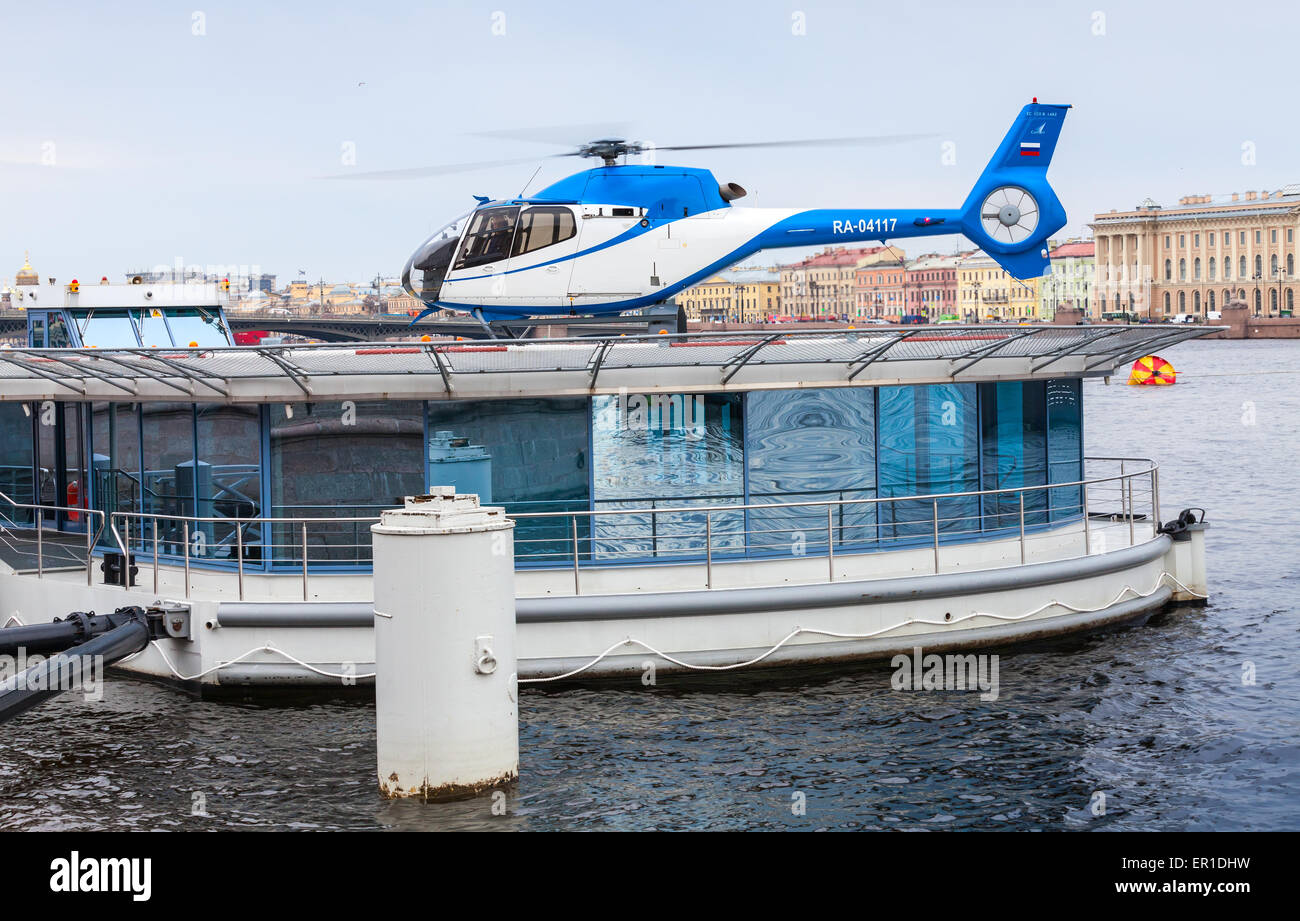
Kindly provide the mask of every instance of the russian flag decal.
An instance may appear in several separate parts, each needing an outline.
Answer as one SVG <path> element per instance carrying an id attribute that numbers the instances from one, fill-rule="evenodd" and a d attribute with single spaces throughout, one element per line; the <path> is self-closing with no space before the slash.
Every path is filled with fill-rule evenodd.
<path id="1" fill-rule="evenodd" d="M 1020 156 L 1039 156 L 1041 144 L 1038 142 L 1021 141 L 1020 144 Z"/>

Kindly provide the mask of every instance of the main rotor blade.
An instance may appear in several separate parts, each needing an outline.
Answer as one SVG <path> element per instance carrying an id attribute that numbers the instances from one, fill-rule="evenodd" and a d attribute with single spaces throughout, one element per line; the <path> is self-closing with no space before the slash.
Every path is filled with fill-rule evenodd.
<path id="1" fill-rule="evenodd" d="M 492 130 L 481 132 L 473 132 L 471 136 L 560 145 L 571 147 L 593 138 L 627 138 L 630 126 L 626 123 L 612 122 L 575 125 L 560 125 L 529 128 Z"/>
<path id="2" fill-rule="evenodd" d="M 471 171 L 527 164 L 535 164 L 540 160 L 556 157 L 575 156 L 577 153 L 567 153 L 516 158 L 493 161 L 485 161 L 422 167 L 336 174 L 319 178 L 334 180 L 403 180 L 424 178 Z"/>
<path id="3" fill-rule="evenodd" d="M 883 146 L 935 138 L 937 134 L 899 134 L 855 137 L 750 142 L 698 145 L 654 146 L 655 151 L 751 148 L 797 147 L 834 146 Z"/>

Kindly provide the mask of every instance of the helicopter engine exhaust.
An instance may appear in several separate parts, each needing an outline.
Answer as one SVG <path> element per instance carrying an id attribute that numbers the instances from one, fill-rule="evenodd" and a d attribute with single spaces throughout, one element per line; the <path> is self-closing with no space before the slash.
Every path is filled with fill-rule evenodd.
<path id="1" fill-rule="evenodd" d="M 719 194 L 723 200 L 729 202 L 744 197 L 748 191 L 738 184 L 729 182 L 719 184 Z"/>

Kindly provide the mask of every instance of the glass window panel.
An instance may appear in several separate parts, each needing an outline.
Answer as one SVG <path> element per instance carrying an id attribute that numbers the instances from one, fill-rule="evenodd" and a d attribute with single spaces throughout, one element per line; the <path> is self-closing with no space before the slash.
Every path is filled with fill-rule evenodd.
<path id="1" fill-rule="evenodd" d="M 136 404 L 94 402 L 91 408 L 92 440 L 92 503 L 109 517 L 115 512 L 138 512 L 141 508 L 142 480 L 140 462 L 139 424 Z M 113 543 L 111 533 L 107 527 L 100 540 L 104 545 Z M 132 530 L 139 530 L 138 520 L 132 520 Z"/>
<path id="2" fill-rule="evenodd" d="M 36 465 L 38 503 L 44 506 L 59 505 L 63 504 L 58 497 L 58 483 L 59 477 L 57 452 L 58 416 L 58 405 L 51 400 L 37 404 Z M 48 527 L 54 527 L 51 513 L 47 513 L 44 518 Z"/>
<path id="3" fill-rule="evenodd" d="M 89 503 L 84 446 L 85 437 L 84 422 L 86 408 L 81 404 L 67 403 L 62 405 L 62 417 L 64 448 L 63 455 L 63 475 L 60 488 L 64 498 L 61 503 L 70 509 L 83 509 L 89 507 Z M 62 530 L 85 532 L 87 516 L 84 512 L 70 511 L 60 516 Z"/>
<path id="4" fill-rule="evenodd" d="M 1080 481 L 1083 477 L 1082 443 L 1081 381 L 1076 379 L 1048 380 L 1046 387 L 1048 426 L 1049 478 L 1052 483 Z M 1050 490 L 1050 517 L 1054 520 L 1077 518 L 1082 512 L 1082 487 L 1074 486 Z"/>
<path id="5" fill-rule="evenodd" d="M 880 496 L 905 496 L 978 490 L 976 390 L 973 384 L 948 384 L 880 388 L 879 393 Z M 935 509 L 933 499 L 910 502 L 894 502 L 880 505 L 881 536 L 894 539 L 933 536 Z M 977 497 L 963 497 L 938 500 L 939 532 L 953 538 L 979 530 Z"/>
<path id="6" fill-rule="evenodd" d="M 84 345 L 105 348 L 135 348 L 140 344 L 135 331 L 135 327 L 127 311 L 106 311 L 96 310 L 77 318 L 76 322 L 81 332 L 81 338 Z"/>
<path id="7" fill-rule="evenodd" d="M 454 486 L 458 492 L 478 494 L 483 502 L 504 506 L 510 514 L 581 511 L 590 509 L 588 441 L 589 407 L 587 398 L 559 399 L 539 398 L 510 400 L 430 402 L 428 410 L 428 483 L 432 486 Z M 573 519 L 563 517 L 516 520 L 514 539 L 516 558 L 539 562 L 572 563 Z M 586 556 L 589 534 L 588 516 L 577 517 L 580 556 Z"/>
<path id="8" fill-rule="evenodd" d="M 626 394 L 594 397 L 592 402 L 593 496 L 595 510 L 624 508 L 667 509 L 685 506 L 743 504 L 744 494 L 742 401 L 738 395 L 666 394 Z M 648 512 L 639 514 L 598 516 L 593 520 L 592 547 L 594 557 L 621 560 L 650 557 L 699 557 L 705 552 L 706 521 L 704 513 Z M 711 515 L 713 553 L 742 553 L 744 548 L 744 512 L 718 512 Z"/>
<path id="9" fill-rule="evenodd" d="M 866 499 L 875 498 L 875 451 L 874 390 L 845 388 L 753 392 L 748 394 L 746 408 L 746 458 L 749 474 L 750 504 Z M 789 509 L 751 510 L 749 517 L 749 548 L 789 552 L 798 540 L 806 552 L 825 542 L 827 507 L 805 507 Z M 833 507 L 831 523 L 837 546 L 876 540 L 876 506 L 865 504 Z"/>
<path id="10" fill-rule="evenodd" d="M 33 473 L 34 455 L 34 437 L 32 405 L 0 401 L 0 490 L 16 504 L 33 504 L 35 500 Z M 16 508 L 5 501 L 0 509 L 0 515 L 6 523 L 29 525 L 34 520 L 31 509 Z"/>
<path id="11" fill-rule="evenodd" d="M 195 515 L 194 496 L 194 409 L 191 403 L 142 403 L 141 408 L 141 429 L 143 453 L 142 492 L 144 513 L 156 516 L 161 552 L 182 554 L 186 524 L 191 528 L 192 553 L 197 556 L 205 555 L 204 539 L 194 533 L 193 524 L 183 520 Z M 154 520 L 146 519 L 143 525 L 145 533 L 140 536 L 152 542 Z M 142 524 L 134 520 L 130 525 L 134 533 Z"/>
<path id="12" fill-rule="evenodd" d="M 196 309 L 180 309 L 167 311 L 167 322 L 170 327 L 173 344 L 179 346 L 218 347 L 230 344 L 224 330 L 219 324 L 218 315 L 205 311 L 201 312 Z"/>
<path id="13" fill-rule="evenodd" d="M 985 489 L 1011 490 L 1026 486 L 1037 486 L 1046 484 L 1046 411 L 1044 382 L 982 383 L 983 468 Z M 992 528 L 1019 528 L 1019 492 L 985 496 L 986 526 Z M 1025 524 L 1030 525 L 1046 522 L 1046 490 L 1024 491 Z"/>
<path id="14" fill-rule="evenodd" d="M 197 498 L 198 517 L 222 519 L 200 525 L 205 534 L 208 557 L 235 561 L 241 539 L 245 560 L 262 561 L 263 525 L 258 521 L 242 521 L 262 517 L 260 451 L 260 408 L 255 405 L 231 405 L 209 404 L 197 406 Z"/>
<path id="15" fill-rule="evenodd" d="M 169 347 L 173 344 L 167 328 L 163 310 L 159 308 L 149 308 L 132 312 L 138 324 L 141 341 L 144 347 Z"/>
<path id="16" fill-rule="evenodd" d="M 405 496 L 424 493 L 423 403 L 418 401 L 344 401 L 340 402 L 273 404 L 270 408 L 270 456 L 271 516 L 278 518 L 377 518 L 382 510 L 400 507 Z M 370 521 L 332 521 L 308 524 L 307 537 L 309 564 L 368 564 L 371 559 Z M 300 522 L 276 527 L 273 534 L 273 560 L 302 564 L 302 530 Z"/>
<path id="17" fill-rule="evenodd" d="M 50 312 L 48 316 L 47 347 L 52 348 L 68 348 L 72 345 L 62 313 Z"/>

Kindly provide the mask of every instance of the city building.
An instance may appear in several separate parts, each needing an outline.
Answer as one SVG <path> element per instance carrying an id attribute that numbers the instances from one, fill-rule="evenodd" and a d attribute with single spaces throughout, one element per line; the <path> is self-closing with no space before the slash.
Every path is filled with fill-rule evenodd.
<path id="1" fill-rule="evenodd" d="M 1039 296 L 1040 278 L 1019 280 L 1010 275 L 987 254 L 978 251 L 963 258 L 957 269 L 957 312 L 964 321 L 978 322 L 995 321 L 1015 321 L 1039 317 Z"/>
<path id="2" fill-rule="evenodd" d="M 905 285 L 904 316 L 923 316 L 932 322 L 942 317 L 955 317 L 962 320 L 958 304 L 957 275 L 961 263 L 967 254 L 955 255 L 926 254 L 909 263 L 906 272 Z"/>
<path id="3" fill-rule="evenodd" d="M 783 314 L 788 316 L 825 319 L 866 315 L 856 297 L 856 271 L 859 267 L 891 263 L 902 264 L 904 252 L 890 245 L 852 249 L 841 247 L 829 248 L 797 263 L 780 266 L 780 296 Z"/>
<path id="4" fill-rule="evenodd" d="M 880 262 L 859 266 L 855 271 L 855 315 L 876 318 L 902 317 L 905 297 L 906 266 L 903 261 Z M 899 250 L 900 261 L 904 254 Z"/>
<path id="5" fill-rule="evenodd" d="M 1050 322 L 1054 319 L 1058 306 L 1082 310 L 1085 316 L 1100 319 L 1100 307 L 1092 293 L 1095 271 L 1094 244 L 1092 240 L 1069 240 L 1059 245 L 1049 243 L 1051 264 L 1050 273 L 1041 281 L 1039 315 Z"/>
<path id="6" fill-rule="evenodd" d="M 1300 184 L 1293 184 L 1276 191 L 1248 191 L 1215 200 L 1211 195 L 1186 195 L 1168 210 L 1149 198 L 1132 211 L 1097 214 L 1092 225 L 1096 246 L 1095 298 L 1103 303 L 1102 313 L 1134 312 L 1156 320 L 1179 313 L 1195 316 L 1217 311 L 1231 298 L 1245 300 L 1254 316 L 1294 316 L 1296 293 L 1296 233 L 1300 225 Z"/>
<path id="7" fill-rule="evenodd" d="M 745 322 L 762 322 L 781 314 L 780 273 L 771 268 L 747 266 L 730 270 L 711 277 L 678 295 L 677 300 L 690 320 L 725 320 Z"/>

